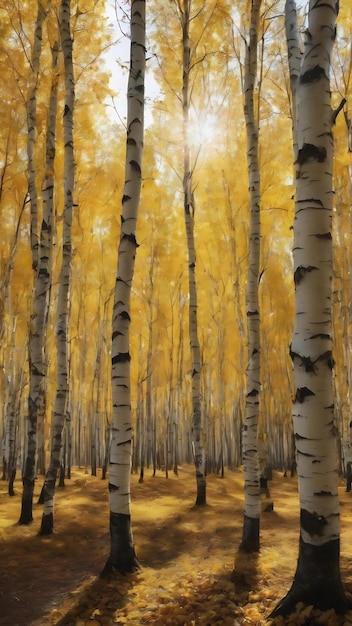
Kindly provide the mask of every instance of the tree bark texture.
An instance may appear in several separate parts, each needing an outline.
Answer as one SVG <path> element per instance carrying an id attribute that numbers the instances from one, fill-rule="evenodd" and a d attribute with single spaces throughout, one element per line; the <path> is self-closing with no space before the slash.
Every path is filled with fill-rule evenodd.
<path id="1" fill-rule="evenodd" d="M 57 346 L 57 384 L 54 405 L 51 440 L 50 461 L 43 488 L 44 508 L 40 533 L 44 536 L 53 532 L 55 487 L 62 456 L 62 434 L 65 423 L 69 392 L 68 381 L 68 333 L 72 251 L 71 235 L 75 173 L 73 123 L 74 103 L 75 97 L 73 63 L 73 43 L 70 27 L 71 11 L 70 0 L 62 0 L 59 26 L 64 62 L 65 88 L 65 100 L 63 116 L 64 154 L 64 202 L 62 246 L 62 261 L 59 280 L 56 338 Z M 56 110 L 56 95 L 54 89 L 52 107 L 52 127 L 48 129 L 53 133 L 55 126 Z"/>
<path id="2" fill-rule="evenodd" d="M 130 345 L 129 332 L 131 320 L 130 315 L 130 302 L 137 246 L 136 231 L 142 176 L 142 163 L 144 128 L 144 86 L 145 64 L 145 0 L 133 0 L 131 6 L 131 36 L 130 69 L 127 94 L 128 107 L 127 112 L 127 129 L 125 181 L 122 203 L 121 229 L 118 253 L 118 262 L 113 311 L 112 332 L 112 434 L 110 454 L 109 496 L 110 506 L 110 523 L 111 545 L 110 554 L 102 574 L 104 576 L 113 569 L 124 572 L 132 571 L 139 567 L 133 544 L 130 509 L 130 483 L 132 444 L 132 430 L 130 380 Z"/>
<path id="3" fill-rule="evenodd" d="M 300 37 L 297 24 L 297 13 L 295 0 L 286 0 L 285 5 L 285 30 L 286 36 L 288 57 L 290 81 L 292 130 L 294 159 L 296 162 L 297 156 L 297 95 L 297 86 L 299 78 L 302 55 L 300 41 Z"/>
<path id="4" fill-rule="evenodd" d="M 323 610 L 333 608 L 338 612 L 344 612 L 349 606 L 341 584 L 339 559 L 340 547 L 340 524 L 338 490 L 336 431 L 334 420 L 332 334 L 332 227 L 333 191 L 333 115 L 330 99 L 330 67 L 335 34 L 335 26 L 338 8 L 334 0 L 311 0 L 304 51 L 297 92 L 298 122 L 298 152 L 296 164 L 296 195 L 294 229 L 294 274 L 296 311 L 291 353 L 294 365 L 296 392 L 293 404 L 293 423 L 295 436 L 300 505 L 300 535 L 298 564 L 291 589 L 272 614 L 286 615 L 293 611 L 298 601 L 313 605 Z"/>
<path id="5" fill-rule="evenodd" d="M 201 398 L 201 357 L 198 333 L 198 312 L 196 273 L 196 256 L 194 232 L 194 221 L 195 205 L 193 185 L 193 169 L 191 163 L 191 150 L 189 140 L 190 85 L 191 60 L 190 37 L 189 31 L 191 18 L 190 14 L 191 0 L 184 0 L 179 6 L 182 28 L 183 73 L 182 86 L 183 132 L 183 188 L 185 224 L 188 254 L 189 313 L 189 328 L 192 374 L 192 437 L 194 458 L 196 474 L 196 506 L 206 504 L 206 460 L 205 431 L 202 421 Z"/>
<path id="6" fill-rule="evenodd" d="M 35 149 L 37 134 L 37 91 L 39 78 L 43 23 L 47 15 L 47 11 L 38 0 L 34 36 L 30 64 L 30 90 L 27 103 L 27 121 L 28 129 L 27 148 L 28 170 L 28 189 L 31 206 L 31 241 L 32 263 L 34 274 L 33 312 L 31 318 L 29 337 L 29 387 L 27 429 L 27 449 L 23 480 L 22 505 L 19 524 L 29 524 L 33 519 L 33 496 L 35 476 L 35 466 L 37 443 L 37 431 L 38 417 L 44 404 L 44 392 L 45 374 L 43 370 L 44 362 L 41 347 L 42 335 L 45 322 L 44 315 L 44 297 L 39 293 L 38 272 L 39 245 L 38 224 L 38 207 L 37 174 L 35 160 Z"/>
<path id="7" fill-rule="evenodd" d="M 258 454 L 258 433 L 260 382 L 260 320 L 258 290 L 259 281 L 260 245 L 260 182 L 258 136 L 259 130 L 254 108 L 254 94 L 257 71 L 257 52 L 259 23 L 261 0 L 253 0 L 252 4 L 249 39 L 246 45 L 245 73 L 244 82 L 244 112 L 246 125 L 248 174 L 249 180 L 250 211 L 249 250 L 248 271 L 246 293 L 246 305 L 248 336 L 248 363 L 246 375 L 246 409 L 243 433 L 244 495 L 244 523 L 242 540 L 240 548 L 246 551 L 258 551 L 260 546 L 260 519 L 261 507 L 260 484 L 260 474 Z"/>

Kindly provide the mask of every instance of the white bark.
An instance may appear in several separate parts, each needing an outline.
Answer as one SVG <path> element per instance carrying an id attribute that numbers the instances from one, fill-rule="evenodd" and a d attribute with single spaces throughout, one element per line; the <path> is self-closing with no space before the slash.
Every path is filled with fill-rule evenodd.
<path id="1" fill-rule="evenodd" d="M 260 252 L 260 183 L 258 137 L 259 130 L 254 108 L 254 93 L 257 74 L 257 52 L 258 34 L 261 0 L 253 0 L 252 5 L 249 40 L 246 46 L 244 89 L 244 110 L 246 126 L 247 144 L 247 156 L 249 179 L 250 211 L 249 254 L 246 299 L 246 304 L 248 331 L 248 364 L 246 376 L 246 413 L 243 434 L 243 454 L 245 489 L 244 513 L 246 526 L 246 518 L 259 520 L 261 510 L 260 487 L 260 478 L 258 456 L 258 434 L 260 379 L 260 320 L 258 291 Z M 246 541 L 244 527 L 244 544 Z"/>
<path id="2" fill-rule="evenodd" d="M 337 455 L 334 418 L 332 368 L 332 330 L 331 309 L 332 287 L 332 221 L 333 197 L 333 145 L 332 126 L 333 118 L 330 100 L 330 66 L 335 33 L 335 2 L 330 0 L 311 5 L 303 62 L 297 94 L 298 122 L 297 192 L 294 231 L 294 259 L 296 294 L 296 312 L 292 351 L 295 371 L 296 397 L 293 407 L 293 415 L 297 454 L 301 510 L 309 523 L 301 523 L 301 536 L 304 542 L 319 546 L 339 537 L 339 511 L 337 487 Z"/>
<path id="3" fill-rule="evenodd" d="M 296 304 L 295 325 L 291 352 L 294 365 L 296 392 L 293 408 L 293 420 L 296 445 L 300 506 L 300 535 L 297 568 L 290 590 L 270 616 L 285 616 L 296 610 L 298 604 L 311 605 L 323 611 L 333 608 L 338 613 L 345 613 L 352 606 L 342 587 L 340 571 L 340 527 L 338 491 L 336 431 L 334 422 L 332 336 L 332 227 L 333 191 L 333 143 L 332 128 L 334 117 L 330 103 L 330 68 L 338 6 L 334 0 L 311 0 L 304 54 L 297 93 L 298 118 L 298 152 L 296 164 L 296 193 L 294 232 L 294 268 Z"/>
<path id="4" fill-rule="evenodd" d="M 294 159 L 296 162 L 297 154 L 297 110 L 296 95 L 298 82 L 300 71 L 302 55 L 300 43 L 300 37 L 297 24 L 297 13 L 295 0 L 286 0 L 285 5 L 285 27 L 289 67 L 291 98 L 291 109 L 292 127 L 293 145 Z"/>
<path id="5" fill-rule="evenodd" d="M 47 534 L 52 533 L 55 485 L 62 455 L 62 433 L 65 422 L 68 399 L 68 330 L 72 251 L 71 236 L 73 201 L 75 178 L 73 123 L 74 102 L 75 98 L 72 54 L 73 42 L 70 29 L 70 0 L 62 0 L 59 27 L 64 60 L 65 86 L 65 102 L 63 116 L 64 159 L 64 200 L 62 250 L 62 262 L 59 279 L 59 286 L 56 330 L 57 352 L 57 387 L 55 396 L 51 440 L 50 465 L 46 476 L 44 488 L 44 508 L 42 521 L 41 534 Z M 51 123 L 55 125 L 56 113 L 56 95 L 54 91 L 54 100 L 51 104 Z M 46 194 L 50 194 L 50 185 L 47 180 Z M 55 133 L 54 126 L 48 128 L 49 134 Z"/>
<path id="6" fill-rule="evenodd" d="M 38 417 L 43 411 L 44 401 L 45 365 L 42 348 L 42 338 L 45 322 L 44 303 L 45 297 L 39 292 L 38 273 L 39 243 L 38 228 L 38 201 L 35 156 L 35 149 L 37 130 L 36 120 L 37 106 L 37 90 L 39 78 L 40 60 L 42 45 L 42 27 L 48 11 L 38 1 L 34 37 L 30 65 L 30 74 L 31 86 L 27 106 L 27 119 L 28 129 L 27 148 L 28 170 L 28 187 L 31 206 L 31 241 L 32 265 L 35 273 L 34 282 L 33 309 L 29 334 L 29 363 L 30 385 L 28 401 L 27 438 L 27 450 L 23 481 L 22 507 L 19 524 L 29 524 L 33 520 L 32 508 L 35 473 L 35 460 L 37 444 L 37 429 Z"/>
<path id="7" fill-rule="evenodd" d="M 40 60 L 42 45 L 42 34 L 43 24 L 47 14 L 48 8 L 39 0 L 37 1 L 37 16 L 35 26 L 34 38 L 30 63 L 30 91 L 27 103 L 27 122 L 28 128 L 27 147 L 28 169 L 28 188 L 31 205 L 31 244 L 33 269 L 36 271 L 37 267 L 39 247 L 38 218 L 38 199 L 36 175 L 35 154 L 35 149 L 37 134 L 37 92 L 39 79 L 40 65 Z"/>
<path id="8" fill-rule="evenodd" d="M 196 276 L 196 257 L 194 233 L 194 218 L 195 206 L 193 184 L 193 168 L 191 164 L 191 151 L 189 139 L 189 121 L 191 90 L 190 82 L 191 60 L 190 39 L 189 30 L 191 18 L 190 14 L 191 6 L 191 0 L 184 0 L 179 6 L 182 27 L 183 57 L 182 103 L 183 111 L 183 187 L 185 223 L 188 253 L 189 314 L 189 333 L 191 353 L 192 373 L 192 436 L 196 474 L 197 493 L 196 504 L 202 504 L 206 503 L 206 472 L 205 431 L 202 418 L 201 403 L 201 357 L 198 333 L 198 306 Z"/>
<path id="9" fill-rule="evenodd" d="M 130 302 L 137 244 L 136 239 L 136 229 L 142 177 L 142 162 L 144 123 L 144 84 L 145 62 L 145 0 L 133 0 L 131 7 L 131 61 L 127 97 L 128 101 L 127 122 L 126 172 L 122 207 L 121 230 L 118 254 L 118 264 L 113 313 L 112 358 L 112 384 L 113 406 L 109 485 L 110 495 L 110 509 L 112 513 L 130 515 L 130 472 L 131 466 L 132 432 L 130 386 L 130 364 L 129 341 L 130 315 Z"/>

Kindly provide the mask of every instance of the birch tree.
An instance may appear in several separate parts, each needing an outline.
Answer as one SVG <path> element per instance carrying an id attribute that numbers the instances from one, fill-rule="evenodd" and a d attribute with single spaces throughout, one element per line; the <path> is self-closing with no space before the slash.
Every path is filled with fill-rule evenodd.
<path id="1" fill-rule="evenodd" d="M 325 610 L 332 608 L 342 613 L 351 606 L 343 591 L 340 573 L 340 525 L 338 489 L 336 431 L 334 420 L 333 386 L 332 291 L 332 232 L 333 186 L 333 142 L 332 127 L 336 116 L 332 110 L 330 98 L 330 73 L 338 7 L 334 0 L 311 0 L 309 5 L 308 26 L 306 33 L 303 57 L 297 89 L 297 128 L 298 150 L 296 164 L 296 191 L 294 233 L 295 324 L 291 351 L 294 367 L 296 392 L 293 404 L 293 422 L 295 435 L 300 506 L 300 525 L 299 552 L 296 573 L 290 590 L 274 611 L 273 615 L 286 615 L 293 611 L 298 602 Z"/>
<path id="2" fill-rule="evenodd" d="M 294 160 L 296 162 L 297 154 L 297 85 L 298 83 L 302 56 L 300 42 L 300 37 L 297 24 L 297 13 L 295 0 L 286 0 L 285 5 L 285 30 L 286 36 L 288 57 L 290 81 L 291 102 L 290 103 L 291 107 L 292 129 Z"/>
<path id="3" fill-rule="evenodd" d="M 63 116 L 64 160 L 64 202 L 62 248 L 62 258 L 59 285 L 56 337 L 57 345 L 57 387 L 55 397 L 51 441 L 50 465 L 45 480 L 43 492 L 44 508 L 41 525 L 40 534 L 47 535 L 53 533 L 53 515 L 55 486 L 62 455 L 62 433 L 65 422 L 68 399 L 68 329 L 72 250 L 71 234 L 75 176 L 74 148 L 73 129 L 74 101 L 75 97 L 72 55 L 73 43 L 70 27 L 70 0 L 62 0 L 59 26 L 64 62 L 65 88 L 65 100 Z M 51 108 L 52 120 L 48 130 L 53 134 L 56 120 L 56 94 L 52 92 Z"/>
<path id="4" fill-rule="evenodd" d="M 249 180 L 250 212 L 249 251 L 248 269 L 246 293 L 246 306 L 248 330 L 248 363 L 246 379 L 246 411 L 243 432 L 244 496 L 245 494 L 243 534 L 240 548 L 245 551 L 258 551 L 260 543 L 259 534 L 261 505 L 260 490 L 260 474 L 258 458 L 258 431 L 259 409 L 260 379 L 260 321 L 258 292 L 260 251 L 260 180 L 258 146 L 258 123 L 254 106 L 254 94 L 257 71 L 257 52 L 258 34 L 261 0 L 252 0 L 249 40 L 246 44 L 246 50 L 244 84 L 244 108 L 247 142 L 247 156 Z"/>
<path id="5" fill-rule="evenodd" d="M 190 20 L 191 0 L 184 0 L 177 3 L 182 27 L 182 58 L 183 68 L 182 91 L 182 102 L 183 122 L 182 126 L 183 142 L 183 178 L 182 183 L 183 189 L 184 213 L 188 254 L 189 312 L 189 334 L 191 353 L 192 381 L 192 434 L 193 448 L 196 476 L 196 505 L 206 505 L 206 458 L 201 406 L 201 356 L 198 332 L 196 267 L 196 256 L 194 232 L 194 221 L 195 205 L 193 175 L 194 164 L 192 167 L 191 157 L 189 120 L 191 96 L 190 74 L 192 66 L 190 42 Z"/>
<path id="6" fill-rule="evenodd" d="M 134 547 L 131 522 L 130 499 L 130 484 L 132 441 L 130 354 L 130 309 L 131 293 L 137 245 L 136 236 L 137 219 L 142 178 L 142 162 L 144 127 L 144 86 L 145 64 L 145 0 L 132 0 L 131 6 L 130 29 L 131 42 L 129 79 L 127 90 L 127 134 L 124 190 L 122 200 L 121 230 L 118 252 L 118 262 L 113 311 L 112 333 L 112 433 L 110 455 L 109 493 L 110 511 L 110 528 L 111 544 L 109 556 L 101 576 L 105 576 L 113 569 L 124 572 L 132 571 L 139 567 Z"/>
<path id="7" fill-rule="evenodd" d="M 39 251 L 38 218 L 38 208 L 37 175 L 35 159 L 35 148 L 37 136 L 37 92 L 39 77 L 43 24 L 47 14 L 47 8 L 38 0 L 37 7 L 37 14 L 30 65 L 31 86 L 27 104 L 27 117 L 28 133 L 27 148 L 28 170 L 28 189 L 31 206 L 31 240 L 32 262 L 34 273 L 33 313 L 32 311 L 29 339 L 29 365 L 30 383 L 28 403 L 27 451 L 23 479 L 22 505 L 19 524 L 29 524 L 33 519 L 33 496 L 35 476 L 35 460 L 37 445 L 37 431 L 38 417 L 44 406 L 45 360 L 44 356 L 43 343 L 45 320 L 45 306 L 50 278 L 46 272 L 41 272 L 42 268 L 38 268 Z M 43 281 L 46 283 L 42 292 Z"/>

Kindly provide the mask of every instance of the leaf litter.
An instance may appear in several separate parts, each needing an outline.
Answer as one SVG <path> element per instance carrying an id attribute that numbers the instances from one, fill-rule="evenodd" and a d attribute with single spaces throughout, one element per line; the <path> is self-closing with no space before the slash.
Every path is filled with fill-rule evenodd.
<path id="1" fill-rule="evenodd" d="M 257 556 L 237 552 L 242 533 L 243 511 L 243 469 L 225 472 L 225 478 L 213 475 L 207 477 L 207 506 L 195 508 L 195 480 L 193 466 L 182 466 L 177 477 L 170 472 L 168 480 L 161 472 L 154 477 L 147 474 L 143 483 L 139 484 L 137 475 L 131 475 L 132 517 L 135 546 L 142 570 L 126 577 L 115 572 L 109 579 L 98 579 L 110 549 L 107 483 L 76 468 L 64 489 L 57 489 L 55 508 L 55 534 L 47 538 L 37 536 L 40 526 L 41 506 L 34 505 L 34 521 L 29 527 L 17 526 L 21 502 L 21 482 L 16 483 L 16 497 L 8 498 L 5 483 L 0 484 L 0 574 L 2 582 L 0 590 L 0 624 L 6 626 L 109 626 L 126 624 L 132 626 L 261 626 L 269 623 L 275 626 L 352 626 L 352 611 L 343 616 L 336 615 L 334 611 L 319 612 L 312 607 L 298 606 L 295 614 L 283 620 L 267 621 L 270 613 L 290 587 L 296 569 L 299 526 L 299 507 L 296 478 L 289 478 L 276 471 L 269 485 L 274 510 L 261 514 L 261 551 Z M 341 479 L 339 487 L 341 506 L 341 574 L 347 594 L 352 598 L 352 546 L 348 535 L 352 520 L 352 498 Z M 41 482 L 39 478 L 36 485 L 36 495 L 40 492 Z"/>

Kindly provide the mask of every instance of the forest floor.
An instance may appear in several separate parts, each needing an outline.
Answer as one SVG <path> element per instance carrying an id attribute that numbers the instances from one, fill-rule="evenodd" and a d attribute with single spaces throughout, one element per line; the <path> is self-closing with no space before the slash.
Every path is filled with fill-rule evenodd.
<path id="1" fill-rule="evenodd" d="M 21 504 L 21 482 L 16 483 L 16 496 L 9 498 L 6 492 L 6 483 L 0 481 L 0 626 L 105 626 L 117 624 L 131 626 L 258 626 L 268 624 L 268 615 L 290 587 L 296 567 L 298 545 L 299 509 L 296 480 L 275 472 L 269 486 L 274 507 L 273 511 L 261 514 L 261 550 L 258 556 L 241 555 L 237 551 L 242 535 L 243 507 L 243 471 L 225 471 L 225 478 L 212 475 L 207 476 L 207 507 L 194 508 L 195 475 L 193 467 L 182 466 L 177 477 L 171 471 L 167 480 L 161 473 L 153 477 L 147 471 L 144 483 L 139 485 L 138 476 L 132 475 L 132 516 L 135 548 L 142 567 L 139 572 L 130 576 L 113 575 L 110 579 L 99 580 L 99 575 L 105 564 L 110 549 L 107 482 L 74 469 L 66 487 L 57 491 L 55 513 L 55 534 L 48 538 L 38 537 L 42 506 L 34 504 L 34 522 L 29 526 L 18 526 Z M 342 479 L 339 488 L 341 504 L 342 539 L 341 554 L 341 574 L 347 594 L 352 599 L 352 493 L 346 493 Z M 319 613 L 309 607 L 287 620 L 276 620 L 274 624 L 352 626 L 352 611 L 343 617 L 336 616 L 334 612 Z M 35 493 L 37 499 L 40 493 L 41 481 L 38 477 Z"/>

